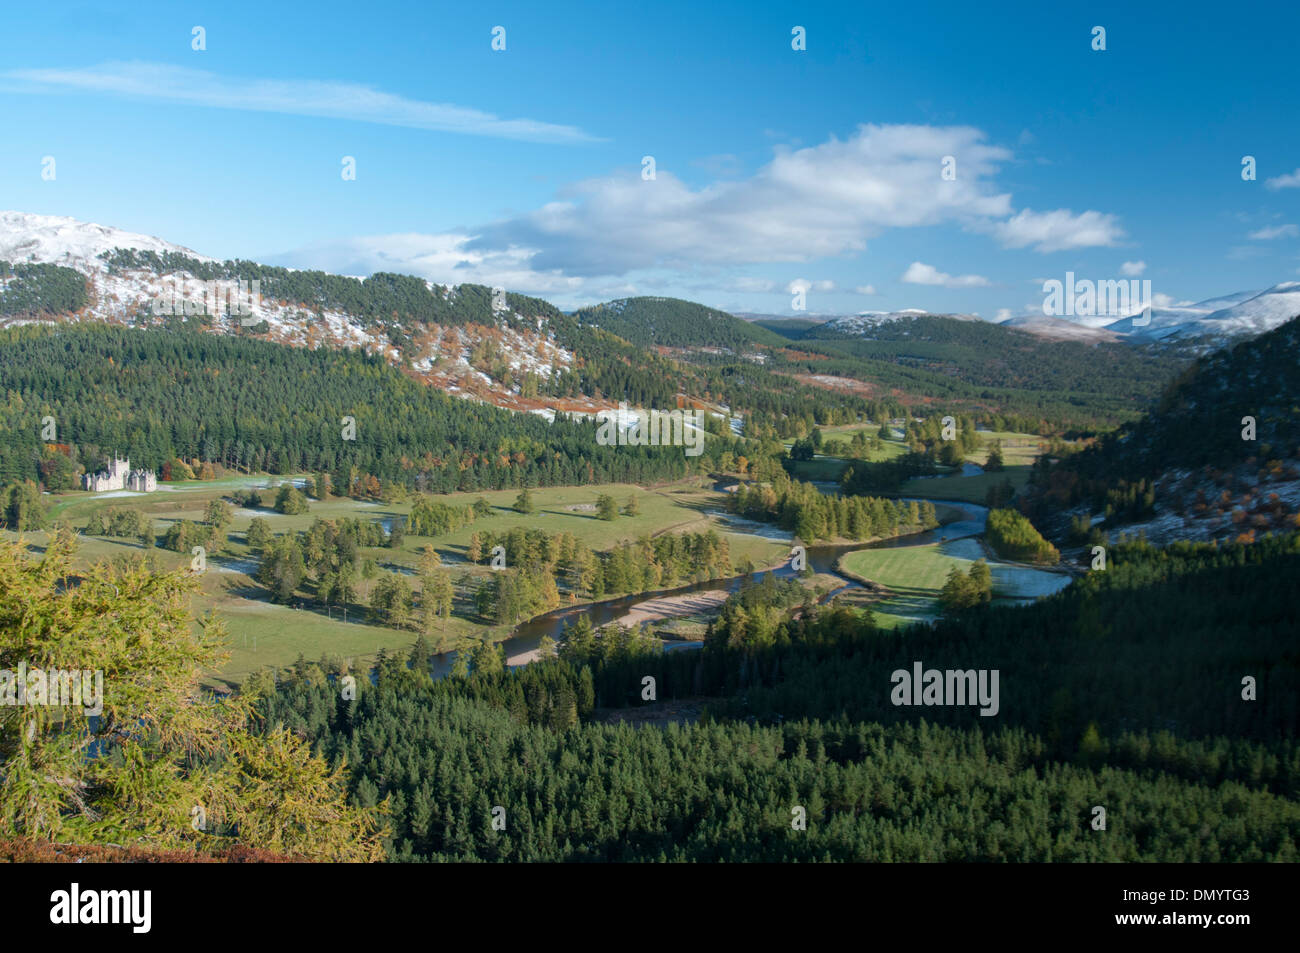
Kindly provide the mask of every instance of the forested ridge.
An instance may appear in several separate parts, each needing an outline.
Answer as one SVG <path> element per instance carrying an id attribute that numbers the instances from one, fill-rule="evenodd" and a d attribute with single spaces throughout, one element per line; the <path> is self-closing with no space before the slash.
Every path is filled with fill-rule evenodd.
<path id="1" fill-rule="evenodd" d="M 1053 511 L 1082 502 L 1120 518 L 1150 516 L 1157 502 L 1153 482 L 1172 471 L 1211 468 L 1229 471 L 1252 464 L 1260 471 L 1282 471 L 1284 462 L 1300 458 L 1300 405 L 1293 396 L 1300 392 L 1300 319 L 1293 319 L 1274 330 L 1205 355 L 1169 383 L 1146 416 L 1100 438 L 1096 443 L 1055 463 L 1041 459 L 1033 470 L 1033 491 L 1028 507 Z"/>
<path id="2" fill-rule="evenodd" d="M 1074 457 L 1069 466 L 1085 478 L 1105 474 L 1130 479 L 1157 476 L 1171 467 L 1232 466 L 1248 454 L 1269 458 L 1300 454 L 1300 407 L 1293 396 L 1300 391 L 1300 319 L 1294 319 L 1272 331 L 1203 356 L 1169 384 L 1146 416 L 1100 441 L 1097 446 Z M 1257 428 L 1252 442 L 1243 440 L 1243 418 L 1254 417 Z"/>
<path id="3" fill-rule="evenodd" d="M 774 427 L 782 438 L 800 434 L 789 428 L 790 418 L 820 415 L 819 425 L 846 421 L 825 415 L 830 405 L 860 417 L 899 416 L 924 401 L 928 412 L 1007 413 L 1028 422 L 1020 429 L 1106 429 L 1139 415 L 1160 386 L 1187 361 L 1183 351 L 1167 347 L 1044 341 L 997 325 L 930 315 L 879 325 L 868 338 L 838 333 L 817 324 L 792 337 L 697 303 L 664 297 L 629 297 L 566 314 L 545 300 L 473 284 L 436 286 L 414 276 L 380 272 L 363 279 L 234 260 L 213 263 L 179 253 L 117 248 L 101 255 L 111 275 L 142 269 L 161 275 L 189 274 L 198 280 L 258 281 L 263 298 L 298 306 L 310 314 L 346 313 L 369 333 L 392 345 L 405 363 L 417 360 L 431 326 L 509 327 L 530 334 L 544 333 L 579 359 L 543 380 L 502 363 L 485 369 L 501 386 L 517 386 L 527 395 L 582 396 L 672 406 L 680 393 L 721 402 L 747 416 L 756 428 Z M 0 298 L 0 314 L 51 316 L 77 311 L 87 304 L 87 282 L 78 272 L 60 266 L 21 264 Z M 791 374 L 846 377 L 871 384 L 872 398 L 842 390 L 830 398 L 824 389 L 790 381 Z M 166 318 L 164 326 L 176 330 L 213 328 L 219 318 L 204 316 Z M 656 345 L 679 350 L 672 361 L 652 353 Z M 269 331 L 266 322 L 237 332 L 248 337 Z"/>
<path id="4" fill-rule="evenodd" d="M 1148 408 L 1166 382 L 1190 361 L 1190 353 L 1173 346 L 1115 342 L 1089 343 L 1044 340 L 1019 330 L 979 320 L 965 320 L 939 315 L 922 315 L 876 324 L 859 334 L 819 324 L 791 337 L 785 350 L 773 353 L 772 368 L 812 374 L 827 374 L 868 380 L 910 395 L 924 395 L 955 410 L 998 412 L 1050 422 L 1059 429 L 1109 427 L 1137 418 Z"/>
<path id="5" fill-rule="evenodd" d="M 173 252 L 158 253 L 147 250 L 118 248 L 101 255 L 113 275 L 128 269 L 147 269 L 159 274 L 185 272 L 202 281 L 221 280 L 258 281 L 260 293 L 264 298 L 293 302 L 322 311 L 339 310 L 362 320 L 367 325 L 411 330 L 416 323 L 458 324 L 495 324 L 499 318 L 517 322 L 516 315 L 569 323 L 556 307 L 540 299 L 508 292 L 504 298 L 505 310 L 493 309 L 493 288 L 469 283 L 453 287 L 433 286 L 414 276 L 379 272 L 362 279 L 312 270 L 296 270 L 244 260 L 210 262 Z"/>
<path id="6" fill-rule="evenodd" d="M 706 346 L 741 351 L 760 345 L 779 347 L 785 343 L 779 335 L 759 325 L 747 322 L 726 312 L 685 300 L 665 297 L 634 297 L 612 301 L 577 310 L 575 317 L 581 324 L 597 326 L 642 347 L 656 346 L 677 348 Z"/>
<path id="7" fill-rule="evenodd" d="M 777 424 L 791 413 L 806 414 L 825 397 L 813 388 L 794 387 L 765 373 L 759 376 L 768 386 L 744 387 L 735 375 L 708 375 L 647 351 L 649 344 L 672 344 L 678 333 L 690 334 L 693 343 L 738 342 L 766 338 L 765 343 L 779 343 L 781 339 L 722 312 L 689 302 L 660 298 L 628 299 L 630 310 L 620 314 L 618 321 L 606 322 L 605 305 L 570 316 L 544 300 L 507 291 L 501 310 L 493 307 L 493 289 L 475 284 L 430 287 L 422 278 L 383 272 L 361 279 L 314 271 L 298 271 L 242 260 L 207 262 L 177 253 L 118 248 L 102 256 L 113 274 L 129 269 L 147 269 L 159 274 L 187 273 L 200 280 L 258 280 L 263 298 L 296 303 L 316 312 L 339 311 L 355 317 L 370 331 L 380 331 L 408 359 L 414 355 L 414 339 L 427 325 L 505 325 L 535 333 L 540 326 L 581 360 L 540 383 L 539 393 L 560 397 L 582 395 L 661 407 L 675 407 L 677 394 L 685 390 L 731 402 L 736 408 L 757 412 L 759 421 Z M 652 334 L 638 328 L 653 316 L 658 330 Z M 864 409 L 860 398 L 848 401 L 855 411 Z M 185 321 L 173 321 L 172 326 L 185 327 Z"/>
<path id="8" fill-rule="evenodd" d="M 449 396 L 404 375 L 381 358 L 356 351 L 291 348 L 265 342 L 193 332 L 160 332 L 91 325 L 82 327 L 22 327 L 0 332 L 0 389 L 5 407 L 0 422 L 0 482 L 39 479 L 44 456 L 41 418 L 54 417 L 59 441 L 73 446 L 86 470 L 96 469 L 102 456 L 112 452 L 131 457 L 133 465 L 157 470 L 176 457 L 218 462 L 230 470 L 274 473 L 358 470 L 379 479 L 434 492 L 522 486 L 668 480 L 683 477 L 691 464 L 677 447 L 598 446 L 593 422 L 548 421 Z M 710 441 L 701 460 L 731 447 L 729 437 Z M 354 418 L 356 440 L 343 439 L 344 416 Z"/>

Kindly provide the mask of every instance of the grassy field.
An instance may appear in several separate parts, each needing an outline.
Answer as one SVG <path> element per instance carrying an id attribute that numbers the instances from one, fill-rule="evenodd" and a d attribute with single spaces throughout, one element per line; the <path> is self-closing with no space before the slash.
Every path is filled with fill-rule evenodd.
<path id="1" fill-rule="evenodd" d="M 944 477 L 914 478 L 905 482 L 900 490 L 902 495 L 923 498 L 956 500 L 984 505 L 988 489 L 1009 480 L 1017 492 L 1027 483 L 1031 467 L 1025 466 L 1007 466 L 1001 472 L 975 474 L 968 476 L 957 475 Z"/>
<path id="2" fill-rule="evenodd" d="M 1044 452 L 1047 443 L 1047 439 L 1036 435 L 1013 432 L 981 432 L 982 447 L 966 455 L 966 461 L 983 465 L 987 458 L 991 443 L 996 440 L 1001 442 L 1003 460 L 1005 466 L 1027 466 L 1032 464 L 1037 456 Z"/>
<path id="3" fill-rule="evenodd" d="M 508 636 L 511 627 L 484 624 L 475 617 L 470 601 L 478 580 L 490 574 L 489 568 L 468 564 L 465 555 L 472 532 L 500 533 L 517 526 L 541 528 L 549 533 L 570 532 L 597 552 L 649 535 L 715 530 L 728 539 L 733 564 L 773 565 L 787 555 L 788 544 L 728 530 L 708 510 L 724 510 L 726 498 L 700 479 L 651 489 L 625 485 L 533 489 L 535 512 L 524 516 L 511 508 L 518 494 L 516 490 L 446 495 L 435 498 L 452 506 L 466 506 L 483 496 L 493 507 L 491 514 L 456 532 L 433 538 L 407 535 L 402 549 L 370 548 L 360 550 L 359 559 L 373 558 L 382 570 L 415 570 L 424 545 L 433 545 L 458 586 L 455 612 L 437 635 L 446 648 L 468 638 L 496 640 Z M 255 583 L 256 557 L 245 544 L 244 535 L 253 517 L 266 519 L 275 535 L 307 529 L 316 518 L 386 520 L 408 515 L 410 502 L 387 504 L 333 498 L 326 502 L 312 501 L 308 513 L 288 517 L 265 507 L 257 510 L 236 509 L 223 547 L 208 554 L 207 571 L 198 577 L 202 591 L 192 605 L 196 616 L 214 608 L 228 625 L 230 658 L 217 675 L 221 681 L 236 682 L 261 667 L 290 665 L 301 654 L 312 660 L 327 654 L 366 660 L 381 648 L 404 652 L 415 640 L 415 633 L 373 625 L 354 608 L 344 622 L 336 610 L 276 605 L 266 600 L 264 590 Z M 187 519 L 202 522 L 207 503 L 241 488 L 277 485 L 285 478 L 244 478 L 163 485 L 155 494 L 112 495 L 71 492 L 51 497 L 51 515 L 81 529 L 93 513 L 114 506 L 136 510 L 153 520 L 159 538 L 172 522 Z M 84 563 L 146 553 L 138 539 L 81 537 L 79 559 Z M 606 492 L 622 503 L 635 496 L 639 514 L 606 521 L 595 517 L 595 499 Z M 155 548 L 150 555 L 162 569 L 181 569 L 190 566 L 191 556 Z M 27 533 L 24 537 L 34 548 L 45 546 L 46 533 Z M 364 601 L 371 584 L 361 580 L 358 587 Z"/>
<path id="4" fill-rule="evenodd" d="M 995 440 L 1001 441 L 1004 470 L 997 474 L 980 474 L 968 477 L 942 477 L 906 481 L 901 490 L 903 495 L 941 499 L 952 499 L 983 504 L 989 487 L 1010 479 L 1017 492 L 1027 482 L 1030 465 L 1042 451 L 1044 439 L 1036 435 L 1013 432 L 980 432 L 982 446 L 965 456 L 967 462 L 982 465 L 987 460 L 990 444 Z M 819 454 L 813 460 L 792 462 L 792 476 L 801 480 L 838 482 L 853 461 Z M 853 424 L 822 428 L 823 438 L 851 439 L 854 433 L 863 430 L 874 436 L 879 428 L 872 424 Z M 870 462 L 879 462 L 897 458 L 909 450 L 903 442 L 890 440 L 885 442 L 880 450 L 872 451 L 868 458 Z M 785 442 L 787 451 L 794 444 L 792 439 Z"/>
<path id="5" fill-rule="evenodd" d="M 812 482 L 839 482 L 851 462 L 840 458 L 817 455 L 811 460 L 790 461 L 790 474 L 795 479 Z"/>
<path id="6" fill-rule="evenodd" d="M 937 598 L 954 566 L 965 573 L 976 559 L 985 558 L 979 541 L 973 537 L 958 540 L 921 546 L 861 550 L 847 554 L 841 559 L 839 567 L 844 574 L 872 581 L 888 588 L 894 595 L 873 605 L 878 626 L 889 629 L 936 617 L 941 613 Z M 1025 568 L 987 559 L 992 570 L 994 603 L 1015 602 L 1047 595 L 1069 584 L 1070 577 L 1065 574 Z"/>
<path id="7" fill-rule="evenodd" d="M 950 556 L 943 552 L 939 543 L 922 546 L 862 550 L 847 554 L 841 559 L 840 566 L 847 574 L 864 578 L 887 587 L 895 595 L 873 606 L 878 625 L 883 628 L 892 628 L 935 617 L 939 614 L 937 598 L 951 568 L 955 566 L 966 572 L 972 560 Z"/>
<path id="8" fill-rule="evenodd" d="M 854 461 L 849 459 L 817 454 L 812 461 L 792 461 L 793 476 L 798 479 L 810 481 L 839 481 L 845 471 Z M 822 428 L 823 438 L 849 441 L 856 432 L 864 431 L 873 436 L 878 432 L 878 425 L 854 424 Z M 870 451 L 865 459 L 870 462 L 881 462 L 897 458 L 909 450 L 901 441 L 884 441 L 879 449 Z M 793 445 L 794 440 L 786 440 L 785 446 L 788 451 Z"/>

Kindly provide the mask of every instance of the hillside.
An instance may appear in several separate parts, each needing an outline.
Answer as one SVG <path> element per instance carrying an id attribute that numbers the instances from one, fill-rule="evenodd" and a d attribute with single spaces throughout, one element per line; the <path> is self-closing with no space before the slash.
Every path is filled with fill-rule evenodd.
<path id="1" fill-rule="evenodd" d="M 558 413 L 593 413 L 625 402 L 636 407 L 674 407 L 685 401 L 721 417 L 733 412 L 783 429 L 812 414 L 826 396 L 813 386 L 791 386 L 788 379 L 765 374 L 748 361 L 745 373 L 698 369 L 678 359 L 687 356 L 714 364 L 733 355 L 730 348 L 708 345 L 694 351 L 665 347 L 648 328 L 662 328 L 669 340 L 730 341 L 751 352 L 761 339 L 779 344 L 781 337 L 714 310 L 674 299 L 632 299 L 593 310 L 603 318 L 624 311 L 620 321 L 578 320 L 544 300 L 475 284 L 444 286 L 407 275 L 376 273 L 364 279 L 238 260 L 220 261 L 158 239 L 67 218 L 0 212 L 0 328 L 34 323 L 104 323 L 151 329 L 190 330 L 305 348 L 362 349 L 447 394 L 552 418 Z M 227 299 L 214 311 L 204 302 L 204 282 L 259 282 L 260 298 L 251 301 L 251 315 L 236 315 Z M 863 398 L 850 397 L 837 402 L 843 414 L 863 414 L 872 408 Z M 691 337 L 678 334 L 684 327 L 709 328 Z"/>
<path id="2" fill-rule="evenodd" d="M 1162 538 L 1173 533 L 1183 538 L 1215 538 L 1291 527 L 1300 502 L 1300 409 L 1293 395 L 1300 393 L 1300 319 L 1294 319 L 1271 331 L 1203 356 L 1171 383 L 1145 416 L 1054 467 L 1040 467 L 1035 479 L 1038 503 L 1054 507 L 1084 505 L 1095 515 L 1099 508 L 1110 523 L 1126 521 L 1131 531 L 1146 530 Z M 1245 417 L 1254 419 L 1254 439 L 1247 439 Z"/>
<path id="3" fill-rule="evenodd" d="M 579 389 L 565 399 L 540 400 L 540 384 L 570 372 L 575 354 L 556 339 L 574 325 L 547 301 L 509 293 L 494 302 L 492 289 L 479 285 L 441 286 L 406 275 L 378 273 L 364 279 L 276 267 L 243 260 L 219 261 L 160 239 L 67 218 L 0 212 L 0 327 L 40 321 L 101 322 L 145 328 L 191 327 L 217 334 L 248 336 L 297 347 L 362 348 L 448 392 L 515 410 L 594 411 L 610 402 L 585 399 Z M 232 302 L 224 297 L 215 310 L 205 298 L 205 282 L 259 282 L 260 297 L 250 299 L 250 315 L 230 314 Z"/>
<path id="4" fill-rule="evenodd" d="M 1107 330 L 1140 338 L 1169 340 L 1206 338 L 1220 343 L 1273 330 L 1300 314 L 1300 282 L 1282 282 L 1263 291 L 1248 291 L 1217 297 L 1189 305 L 1151 309 L 1149 325 L 1135 325 L 1131 316 L 1107 325 Z"/>
<path id="5" fill-rule="evenodd" d="M 1060 426 L 1102 427 L 1133 419 L 1175 373 L 1192 358 L 1191 350 L 1121 343 L 1105 339 L 1115 335 L 1091 334 L 1086 340 L 1056 339 L 966 316 L 900 312 L 887 314 L 850 316 L 819 324 L 796 336 L 788 334 L 787 350 L 774 360 L 773 368 L 832 381 L 836 377 L 872 381 L 897 391 L 978 411 L 998 409 L 1034 420 L 1045 417 Z"/>
<path id="6" fill-rule="evenodd" d="M 1149 414 L 1076 459 L 1081 474 L 1105 471 L 1131 479 L 1155 476 L 1171 467 L 1234 466 L 1247 457 L 1295 456 L 1300 447 L 1300 410 L 1293 395 L 1300 393 L 1300 320 L 1293 320 L 1275 330 L 1200 358 L 1168 386 Z M 1242 417 L 1253 416 L 1257 423 L 1256 442 L 1242 440 Z"/>
<path id="7" fill-rule="evenodd" d="M 770 328 L 687 300 L 637 296 L 583 308 L 570 316 L 542 299 L 471 284 L 444 286 L 412 276 L 381 272 L 362 278 L 206 257 L 167 241 L 70 219 L 0 212 L 0 327 L 43 322 L 98 322 L 154 329 L 185 328 L 306 348 L 358 348 L 449 394 L 553 418 L 556 413 L 593 413 L 624 401 L 634 406 L 674 406 L 686 400 L 716 414 L 775 428 L 781 436 L 801 435 L 829 405 L 844 417 L 946 412 L 1012 415 L 1028 429 L 1103 430 L 1135 418 L 1195 351 L 1166 343 L 1119 343 L 1114 332 L 1094 331 L 1081 338 L 1070 321 L 1024 330 L 960 314 L 940 315 L 911 311 L 794 321 Z M 231 302 L 203 305 L 204 282 L 255 282 L 261 291 L 247 315 L 232 314 Z"/>
<path id="8" fill-rule="evenodd" d="M 460 401 L 389 365 L 381 356 L 352 350 L 293 348 L 236 335 L 217 335 L 181 327 L 166 333 L 105 325 L 39 326 L 0 329 L 0 482 L 41 479 L 50 490 L 72 488 L 77 464 L 92 473 L 110 451 L 128 455 L 136 465 L 158 471 L 175 458 L 202 459 L 236 473 L 328 471 L 350 485 L 349 471 L 430 491 L 677 478 L 685 472 L 681 448 L 601 446 L 595 440 L 594 423 L 511 413 L 490 405 Z M 59 445 L 42 438 L 42 417 L 56 420 Z M 342 436 L 343 417 L 353 419 L 355 435 Z"/>
<path id="9" fill-rule="evenodd" d="M 633 297 L 613 301 L 578 310 L 574 315 L 581 324 L 599 327 L 642 347 L 657 346 L 671 348 L 719 348 L 739 353 L 761 345 L 780 347 L 787 343 L 781 336 L 757 324 L 752 324 L 725 312 L 681 299 L 658 297 Z"/>

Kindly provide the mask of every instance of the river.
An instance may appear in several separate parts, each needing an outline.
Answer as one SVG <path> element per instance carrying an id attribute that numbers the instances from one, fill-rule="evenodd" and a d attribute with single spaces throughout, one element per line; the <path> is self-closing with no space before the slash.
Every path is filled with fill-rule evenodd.
<path id="1" fill-rule="evenodd" d="M 782 578 L 796 575 L 787 562 L 779 567 L 671 589 L 636 594 L 554 610 L 519 624 L 504 644 L 508 662 L 513 666 L 527 661 L 545 635 L 558 642 L 565 627 L 584 614 L 597 627 L 616 621 L 643 604 L 658 599 L 690 593 L 723 591 L 729 593 L 761 580 L 771 571 Z M 848 589 L 859 588 L 861 584 L 835 572 L 835 565 L 845 553 L 863 549 L 921 546 L 936 542 L 946 542 L 978 535 L 984 531 L 989 509 L 980 505 L 953 501 L 929 501 L 935 504 L 941 525 L 932 530 L 865 543 L 808 546 L 806 550 L 808 566 L 816 572 L 837 577 L 843 583 L 824 597 L 823 602 Z M 759 528 L 765 537 L 790 539 L 791 535 L 769 524 L 756 523 L 724 513 L 717 512 L 730 532 L 746 532 L 751 527 Z M 434 658 L 434 676 L 439 677 L 450 670 L 455 653 L 447 653 Z M 699 642 L 668 642 L 666 651 L 681 650 L 700 646 Z M 919 498 L 899 497 L 907 502 Z"/>

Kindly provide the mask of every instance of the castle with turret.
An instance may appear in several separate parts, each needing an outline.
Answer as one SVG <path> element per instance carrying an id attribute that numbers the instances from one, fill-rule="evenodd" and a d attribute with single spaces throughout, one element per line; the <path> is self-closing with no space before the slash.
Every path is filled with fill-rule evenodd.
<path id="1" fill-rule="evenodd" d="M 87 490 L 94 492 L 118 490 L 129 490 L 139 492 L 154 492 L 157 488 L 157 478 L 155 472 L 142 468 L 130 469 L 129 459 L 118 459 L 115 454 L 107 469 L 94 474 L 87 473 L 83 477 L 83 487 Z"/>

